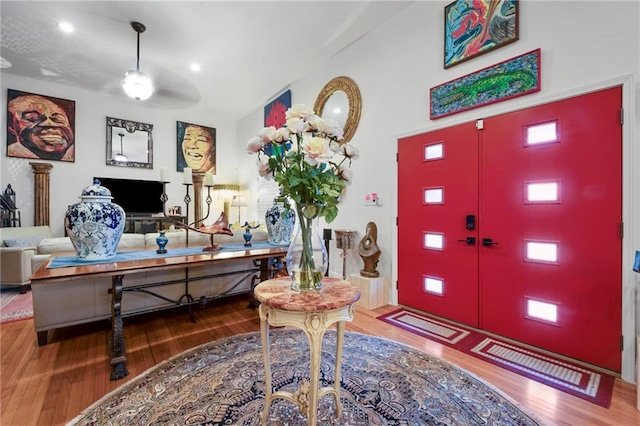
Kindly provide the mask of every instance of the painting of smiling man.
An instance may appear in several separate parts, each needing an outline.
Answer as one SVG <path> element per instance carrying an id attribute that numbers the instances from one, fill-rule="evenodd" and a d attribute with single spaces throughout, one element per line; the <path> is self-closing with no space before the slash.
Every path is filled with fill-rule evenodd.
<path id="1" fill-rule="evenodd" d="M 8 89 L 7 138 L 7 157 L 13 157 L 75 162 L 75 102 L 73 101 Z"/>
<path id="2" fill-rule="evenodd" d="M 193 172 L 203 173 L 210 172 L 216 175 L 216 129 L 214 128 L 178 121 L 177 124 L 177 171 L 182 171 L 186 167 L 191 168 Z"/>

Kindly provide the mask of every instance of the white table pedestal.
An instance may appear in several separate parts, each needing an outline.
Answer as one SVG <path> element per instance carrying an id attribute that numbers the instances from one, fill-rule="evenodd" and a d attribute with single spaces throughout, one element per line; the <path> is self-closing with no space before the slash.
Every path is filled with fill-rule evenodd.
<path id="1" fill-rule="evenodd" d="M 291 282 L 290 278 L 278 278 L 260 283 L 254 290 L 256 298 L 261 302 L 259 309 L 261 324 L 261 333 L 265 370 L 265 402 L 261 417 L 262 424 L 266 424 L 271 404 L 275 399 L 281 398 L 296 404 L 302 412 L 306 414 L 310 426 L 317 425 L 317 412 L 319 399 L 328 394 L 333 395 L 339 418 L 342 414 L 340 398 L 341 364 L 345 322 L 353 319 L 355 311 L 355 303 L 360 295 L 359 290 L 348 282 L 331 278 L 323 279 L 323 289 L 319 292 L 296 292 L 290 289 Z M 310 380 L 302 382 L 298 390 L 294 392 L 284 391 L 273 392 L 271 384 L 270 334 L 269 325 L 276 326 L 291 326 L 300 329 L 308 336 L 310 352 Z M 319 387 L 322 340 L 326 330 L 335 323 L 337 328 L 335 377 L 333 387 Z"/>

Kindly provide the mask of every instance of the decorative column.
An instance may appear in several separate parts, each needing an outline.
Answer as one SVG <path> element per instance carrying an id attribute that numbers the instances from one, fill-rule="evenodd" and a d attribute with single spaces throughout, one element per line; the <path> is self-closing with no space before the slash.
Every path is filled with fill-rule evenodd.
<path id="1" fill-rule="evenodd" d="M 203 185 L 205 174 L 200 172 L 193 172 L 194 198 L 194 226 L 198 227 L 203 219 L 202 210 L 202 193 Z"/>
<path id="2" fill-rule="evenodd" d="M 30 162 L 34 175 L 34 196 L 35 200 L 34 222 L 35 226 L 46 226 L 50 225 L 50 171 L 53 167 L 53 165 L 49 163 L 40 163 Z"/>

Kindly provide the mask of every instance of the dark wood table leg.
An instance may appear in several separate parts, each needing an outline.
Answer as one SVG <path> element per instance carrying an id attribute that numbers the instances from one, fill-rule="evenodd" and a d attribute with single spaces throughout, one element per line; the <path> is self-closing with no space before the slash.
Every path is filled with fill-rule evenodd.
<path id="1" fill-rule="evenodd" d="M 129 373 L 125 366 L 126 360 L 126 351 L 123 330 L 123 323 L 121 313 L 121 305 L 123 289 L 122 290 L 123 275 L 117 275 L 112 277 L 111 299 L 111 315 L 112 323 L 110 348 L 111 350 L 111 364 L 113 369 L 110 378 L 112 380 L 118 380 L 126 377 Z"/>
<path id="2" fill-rule="evenodd" d="M 250 302 L 249 300 L 248 308 L 256 309 L 260 306 L 260 302 L 256 299 L 253 293 L 254 289 L 258 283 L 269 279 L 269 268 L 271 261 L 271 257 L 263 258 L 257 260 L 260 264 L 260 271 L 259 282 L 255 281 L 258 281 L 258 277 L 254 276 L 251 279 L 251 292 L 252 296 Z"/>

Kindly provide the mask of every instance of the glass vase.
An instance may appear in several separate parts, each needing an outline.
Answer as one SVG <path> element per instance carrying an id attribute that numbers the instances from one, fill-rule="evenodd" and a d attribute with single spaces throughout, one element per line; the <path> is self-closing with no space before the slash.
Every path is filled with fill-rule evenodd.
<path id="1" fill-rule="evenodd" d="M 297 216 L 295 236 L 291 242 L 286 257 L 286 262 L 288 271 L 293 281 L 291 287 L 295 291 L 319 291 L 322 287 L 322 280 L 327 269 L 328 265 L 328 258 L 326 248 L 320 232 L 319 219 L 316 217 L 306 217 L 304 213 L 304 208 L 296 207 Z"/>

